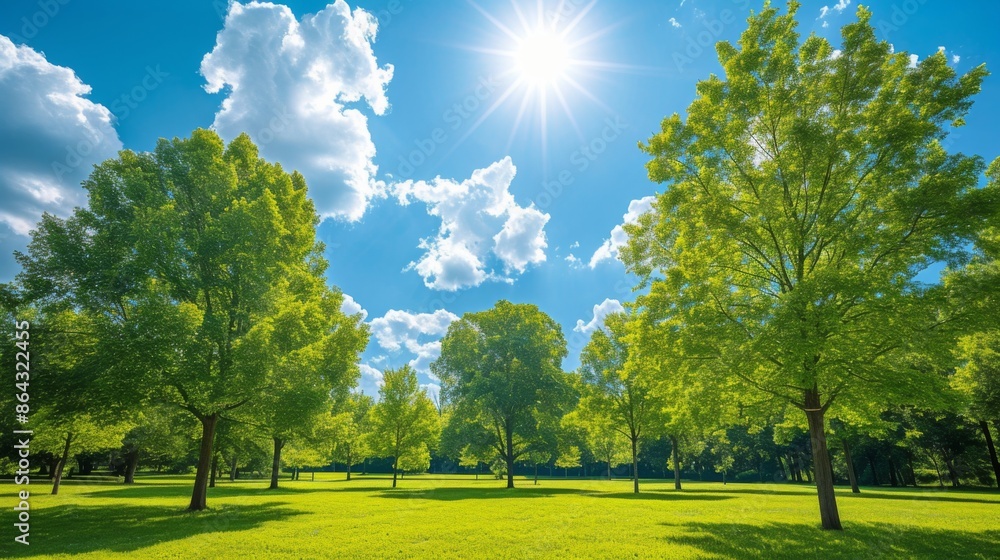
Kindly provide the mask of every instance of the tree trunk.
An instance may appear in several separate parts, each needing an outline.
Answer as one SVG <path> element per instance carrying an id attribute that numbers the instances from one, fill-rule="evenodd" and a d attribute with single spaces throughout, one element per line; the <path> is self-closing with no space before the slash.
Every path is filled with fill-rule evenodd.
<path id="1" fill-rule="evenodd" d="M 957 470 L 954 465 L 954 462 L 952 458 L 946 458 L 946 465 L 948 469 L 948 473 L 953 487 L 960 487 L 960 481 L 959 476 Z"/>
<path id="2" fill-rule="evenodd" d="M 786 471 L 784 463 L 780 455 L 777 455 L 777 462 L 781 470 L 783 479 L 787 481 L 790 480 L 789 475 Z"/>
<path id="3" fill-rule="evenodd" d="M 207 508 L 207 492 L 209 473 L 214 447 L 214 437 L 218 419 L 218 413 L 200 418 L 203 431 L 192 498 L 188 509 L 192 511 L 199 511 Z"/>
<path id="4" fill-rule="evenodd" d="M 637 469 L 637 438 L 633 437 L 631 440 L 632 460 L 633 489 L 634 494 L 639 494 L 639 479 Z"/>
<path id="5" fill-rule="evenodd" d="M 71 431 L 66 436 L 64 448 L 62 455 L 54 470 L 52 495 L 57 495 L 61 482 L 64 467 L 68 460 L 69 456 L 69 452 L 74 435 Z"/>
<path id="6" fill-rule="evenodd" d="M 915 476 L 915 471 L 913 467 L 913 457 L 911 451 L 907 450 L 907 465 L 911 482 L 914 487 L 919 487 Z"/>
<path id="7" fill-rule="evenodd" d="M 821 405 L 819 393 L 813 389 L 805 393 L 806 416 L 808 420 L 816 484 L 820 508 L 822 527 L 828 530 L 842 530 L 834 489 L 832 466 L 828 451 L 824 422 L 824 410 Z"/>
<path id="8" fill-rule="evenodd" d="M 269 489 L 278 489 L 279 485 L 279 480 L 281 460 L 281 453 L 284 443 L 280 438 L 275 437 L 273 440 L 273 449 L 272 464 L 271 479 Z"/>
<path id="9" fill-rule="evenodd" d="M 506 488 L 510 489 L 514 488 L 514 471 L 513 440 L 512 426 L 510 422 L 507 422 L 505 427 L 506 447 L 506 457 L 505 457 L 507 468 L 507 483 Z"/>
<path id="10" fill-rule="evenodd" d="M 230 469 L 229 476 L 230 482 L 235 482 L 236 478 L 237 470 L 237 460 L 235 452 L 230 463 Z"/>
<path id="11" fill-rule="evenodd" d="M 534 467 L 534 485 L 538 485 L 538 467 L 537 462 Z"/>
<path id="12" fill-rule="evenodd" d="M 393 466 L 393 475 L 392 488 L 396 488 L 397 484 L 397 473 L 398 461 L 398 457 L 394 457 Z"/>
<path id="13" fill-rule="evenodd" d="M 891 452 L 887 457 L 889 469 L 890 484 L 893 488 L 898 486 L 898 480 L 897 480 L 895 464 L 893 460 L 892 460 Z"/>
<path id="14" fill-rule="evenodd" d="M 868 457 L 870 470 L 872 474 L 873 480 L 873 484 L 876 486 L 880 486 L 880 483 L 878 477 L 876 465 L 873 458 L 870 454 Z"/>
<path id="15" fill-rule="evenodd" d="M 841 438 L 844 452 L 848 475 L 852 490 L 852 493 L 860 493 L 860 489 L 858 485 L 855 469 L 851 452 L 848 442 L 845 438 Z"/>
<path id="16" fill-rule="evenodd" d="M 348 461 L 346 473 L 346 480 L 349 481 L 351 480 L 351 466 L 350 461 Z"/>
<path id="17" fill-rule="evenodd" d="M 1000 488 L 1000 464 L 988 424 L 986 421 L 980 421 L 980 426 L 986 440 L 997 486 Z"/>
<path id="18" fill-rule="evenodd" d="M 215 488 L 216 484 L 216 476 L 218 468 L 218 453 L 212 455 L 210 478 L 209 483 L 209 488 Z"/>
<path id="19" fill-rule="evenodd" d="M 609 481 L 612 479 L 611 466 L 611 459 L 609 458 L 607 462 L 607 477 Z"/>
<path id="20" fill-rule="evenodd" d="M 134 476 L 137 469 L 139 454 L 138 449 L 132 449 L 126 455 L 126 467 L 124 477 L 124 484 L 134 484 Z"/>
<path id="21" fill-rule="evenodd" d="M 674 485 L 676 490 L 681 490 L 682 488 L 680 471 L 679 466 L 678 438 L 674 436 L 669 436 L 672 447 L 671 452 L 674 475 Z"/>

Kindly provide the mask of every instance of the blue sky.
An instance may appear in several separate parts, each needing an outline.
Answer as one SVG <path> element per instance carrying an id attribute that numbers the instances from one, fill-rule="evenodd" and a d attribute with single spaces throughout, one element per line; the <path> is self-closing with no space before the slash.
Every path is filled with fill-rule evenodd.
<path id="1" fill-rule="evenodd" d="M 92 164 L 122 148 L 149 151 L 160 137 L 188 136 L 196 127 L 214 127 L 227 139 L 247 129 L 267 158 L 304 171 L 325 220 L 319 229 L 331 262 L 330 279 L 364 309 L 376 335 L 364 357 L 362 388 L 374 392 L 380 368 L 414 362 L 424 383 L 435 383 L 425 370 L 449 321 L 466 312 L 486 309 L 499 299 L 535 303 L 561 323 L 571 347 L 565 368 L 576 368 L 578 353 L 601 314 L 632 298 L 632 282 L 613 256 L 613 229 L 642 209 L 657 189 L 646 177 L 637 142 L 648 138 L 666 114 L 683 112 L 694 96 L 694 82 L 720 70 L 711 45 L 718 40 L 736 41 L 749 11 L 762 3 L 748 0 L 447 2 L 384 0 L 329 4 L 311 0 L 231 8 L 223 1 L 140 2 L 65 0 L 8 0 L 0 10 L 0 154 L 0 282 L 17 273 L 9 253 L 26 245 L 25 229 L 44 211 L 64 215 L 83 200 L 79 184 Z M 988 0 L 957 5 L 926 0 L 868 1 L 880 37 L 922 59 L 942 47 L 959 72 L 983 63 L 995 69 L 1000 61 L 1000 44 L 994 38 L 1000 7 Z M 996 157 L 995 132 L 1000 126 L 1000 82 L 990 76 L 964 127 L 952 136 L 950 149 Z M 805 0 L 799 12 L 800 33 L 818 33 L 838 45 L 839 27 L 854 19 L 857 2 Z M 536 32 L 539 11 L 567 34 L 561 48 Z M 550 60 L 552 50 L 563 52 L 563 61 Z M 551 68 L 564 69 L 548 81 Z"/>

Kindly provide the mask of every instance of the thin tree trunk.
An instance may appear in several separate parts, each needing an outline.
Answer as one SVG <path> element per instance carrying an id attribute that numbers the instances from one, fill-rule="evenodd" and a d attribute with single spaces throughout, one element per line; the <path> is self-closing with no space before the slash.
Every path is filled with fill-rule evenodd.
<path id="1" fill-rule="evenodd" d="M 214 437 L 218 419 L 218 413 L 200 418 L 203 431 L 194 487 L 190 504 L 188 510 L 199 511 L 207 508 L 207 492 L 209 473 L 214 447 Z"/>
<path id="2" fill-rule="evenodd" d="M 787 481 L 790 480 L 789 475 L 786 471 L 784 463 L 781 456 L 777 454 L 777 462 L 781 470 L 783 479 Z"/>
<path id="3" fill-rule="evenodd" d="M 891 452 L 887 457 L 889 469 L 890 484 L 893 488 L 898 486 L 898 480 L 897 480 L 895 464 L 892 459 Z"/>
<path id="4" fill-rule="evenodd" d="M 230 463 L 230 469 L 229 478 L 231 482 L 235 482 L 236 478 L 237 470 L 237 460 L 235 452 Z"/>
<path id="5" fill-rule="evenodd" d="M 676 490 L 681 490 L 682 488 L 679 464 L 678 437 L 672 436 L 669 437 L 672 447 L 671 451 L 674 475 L 674 485 Z"/>
<path id="6" fill-rule="evenodd" d="M 279 479 L 281 460 L 281 453 L 284 443 L 280 438 L 275 437 L 273 440 L 273 445 L 272 466 L 271 479 L 269 489 L 279 489 Z"/>
<path id="7" fill-rule="evenodd" d="M 832 466 L 828 452 L 824 421 L 824 415 L 825 411 L 821 404 L 819 392 L 814 389 L 806 392 L 804 401 L 809 427 L 814 469 L 822 524 L 823 528 L 829 530 L 842 530 L 834 489 Z"/>
<path id="8" fill-rule="evenodd" d="M 534 485 L 538 485 L 538 467 L 537 462 L 534 467 Z"/>
<path id="9" fill-rule="evenodd" d="M 347 465 L 346 480 L 349 481 L 351 480 L 351 472 L 352 474 L 351 465 L 351 461 L 349 460 Z"/>
<path id="10" fill-rule="evenodd" d="M 910 479 L 914 487 L 919 487 L 915 476 L 915 471 L 913 467 L 913 458 L 911 450 L 907 450 L 907 465 L 909 472 Z"/>
<path id="11" fill-rule="evenodd" d="M 639 492 L 639 479 L 637 469 L 637 438 L 631 438 L 632 462 L 633 488 L 633 492 L 638 495 Z"/>
<path id="12" fill-rule="evenodd" d="M 961 487 L 959 476 L 954 464 L 953 458 L 946 458 L 946 465 L 948 469 L 948 473 L 953 487 Z"/>
<path id="13" fill-rule="evenodd" d="M 986 421 L 980 421 L 980 426 L 986 440 L 992 465 L 998 488 L 1000 488 L 1000 464 L 988 424 Z"/>
<path id="14" fill-rule="evenodd" d="M 512 427 L 510 422 L 507 422 L 505 427 L 506 445 L 506 453 L 507 477 L 507 483 L 506 488 L 510 489 L 514 488 L 514 472 L 513 439 Z"/>
<path id="15" fill-rule="evenodd" d="M 394 457 L 393 466 L 393 475 L 392 488 L 396 488 L 397 484 L 397 473 L 398 461 L 398 457 Z"/>
<path id="16" fill-rule="evenodd" d="M 218 468 L 218 455 L 216 452 L 212 457 L 211 469 L 209 485 L 209 488 L 215 488 L 216 484 L 216 476 Z"/>
<path id="17" fill-rule="evenodd" d="M 860 489 L 858 484 L 853 460 L 850 448 L 846 438 L 841 438 L 844 452 L 848 475 L 852 490 L 852 493 L 860 493 Z"/>
<path id="18" fill-rule="evenodd" d="M 124 479 L 124 484 L 134 484 L 134 478 L 138 463 L 139 455 L 138 449 L 132 449 L 126 455 L 126 460 L 127 460 Z"/>
<path id="19" fill-rule="evenodd" d="M 63 453 L 54 471 L 52 495 L 57 495 L 61 483 L 64 467 L 68 460 L 69 456 L 69 452 L 74 435 L 72 432 L 68 432 L 66 436 Z"/>
<path id="20" fill-rule="evenodd" d="M 874 486 L 880 486 L 880 482 L 878 477 L 876 464 L 875 464 L 873 456 L 869 455 L 868 457 L 870 470 L 872 474 Z"/>

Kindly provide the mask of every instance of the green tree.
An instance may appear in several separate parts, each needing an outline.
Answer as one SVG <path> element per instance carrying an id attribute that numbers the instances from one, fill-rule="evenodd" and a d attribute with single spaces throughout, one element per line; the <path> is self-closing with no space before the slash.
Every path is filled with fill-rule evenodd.
<path id="1" fill-rule="evenodd" d="M 362 393 L 353 393 L 344 401 L 335 417 L 335 427 L 333 447 L 333 461 L 342 462 L 347 466 L 346 479 L 351 480 L 351 469 L 353 465 L 363 461 L 371 456 L 371 411 L 374 405 L 374 399 Z"/>
<path id="2" fill-rule="evenodd" d="M 393 479 L 392 488 L 396 487 L 400 464 L 400 460 L 404 458 L 404 465 L 412 468 L 417 467 L 424 453 L 433 446 L 440 434 L 437 410 L 425 391 L 420 388 L 415 371 L 408 365 L 395 370 L 388 370 L 384 372 L 383 384 L 379 391 L 380 398 L 372 409 L 372 420 L 373 446 L 376 453 L 393 459 Z"/>
<path id="3" fill-rule="evenodd" d="M 500 301 L 492 309 L 477 313 L 467 313 L 459 320 L 452 323 L 442 341 L 441 355 L 430 367 L 442 381 L 442 391 L 449 402 L 453 403 L 452 421 L 478 425 L 506 465 L 507 487 L 513 488 L 514 464 L 539 440 L 551 416 L 560 417 L 571 390 L 560 365 L 568 350 L 559 325 L 535 306 Z"/>
<path id="4" fill-rule="evenodd" d="M 561 448 L 555 462 L 555 466 L 564 469 L 564 476 L 568 476 L 568 469 L 580 467 L 582 466 L 581 459 L 581 453 L 579 447 L 574 445 L 570 445 Z"/>
<path id="5" fill-rule="evenodd" d="M 640 147 L 653 158 L 646 166 L 651 180 L 670 185 L 657 199 L 653 211 L 626 229 L 631 239 L 622 257 L 629 270 L 654 285 L 642 304 L 682 329 L 688 357 L 712 358 L 733 396 L 758 391 L 804 411 L 810 430 L 822 527 L 841 529 L 823 419 L 833 404 L 862 409 L 881 403 L 933 399 L 941 387 L 941 373 L 920 353 L 931 348 L 938 356 L 952 334 L 940 289 L 923 286 L 914 277 L 934 261 L 961 261 L 985 220 L 996 214 L 996 188 L 976 188 L 985 164 L 980 158 L 948 153 L 942 143 L 951 127 L 960 126 L 987 72 L 980 66 L 959 77 L 939 52 L 912 68 L 907 55 L 876 39 L 867 8 L 858 7 L 858 21 L 843 27 L 839 49 L 815 34 L 801 42 L 794 16 L 800 4 L 791 1 L 786 16 L 768 5 L 750 18 L 737 46 L 721 41 L 716 47 L 725 76 L 700 81 L 685 121 L 677 114 L 663 120 L 661 131 Z"/>
<path id="6" fill-rule="evenodd" d="M 986 441 L 997 485 L 1000 487 L 1000 465 L 990 429 L 990 422 L 996 426 L 1000 425 L 1000 331 L 990 331 L 967 336 L 961 340 L 959 346 L 959 355 L 964 359 L 964 363 L 957 371 L 952 380 L 952 385 L 967 397 L 969 415 L 977 421 Z"/>
<path id="7" fill-rule="evenodd" d="M 605 317 L 603 329 L 595 330 L 589 342 L 582 351 L 580 373 L 584 386 L 581 406 L 609 419 L 615 429 L 630 441 L 633 470 L 633 492 L 639 494 L 638 461 L 639 447 L 644 438 L 654 437 L 663 424 L 662 412 L 664 408 L 662 392 L 656 390 L 661 378 L 659 370 L 647 356 L 643 355 L 639 341 L 629 338 L 630 323 L 628 316 L 622 313 L 615 313 Z"/>
<path id="8" fill-rule="evenodd" d="M 323 274 L 322 246 L 315 241 L 316 214 L 302 176 L 260 159 L 251 139 L 243 134 L 226 146 L 215 132 L 199 129 L 188 139 L 160 140 L 152 153 L 124 152 L 96 167 L 84 184 L 89 196 L 88 205 L 65 220 L 46 215 L 32 235 L 28 255 L 17 255 L 23 269 L 19 277 L 29 298 L 67 301 L 114 324 L 129 360 L 101 374 L 123 395 L 133 389 L 133 402 L 151 393 L 169 399 L 198 419 L 203 429 L 190 510 L 205 509 L 215 430 L 220 416 L 260 397 L 274 368 L 262 351 L 271 337 L 272 318 L 281 299 L 280 279 Z"/>
<path id="9" fill-rule="evenodd" d="M 602 410 L 589 405 L 587 399 L 582 399 L 577 409 L 563 417 L 563 424 L 570 426 L 579 426 L 582 430 L 586 446 L 592 456 L 599 461 L 606 464 L 607 477 L 610 481 L 612 475 L 612 469 L 616 466 L 630 461 L 629 442 L 628 436 L 620 431 L 610 417 Z"/>

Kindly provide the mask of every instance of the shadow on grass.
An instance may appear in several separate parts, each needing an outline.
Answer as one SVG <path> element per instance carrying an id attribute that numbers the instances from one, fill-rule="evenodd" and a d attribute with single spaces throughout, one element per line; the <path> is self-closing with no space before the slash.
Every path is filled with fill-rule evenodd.
<path id="1" fill-rule="evenodd" d="M 269 522 L 288 519 L 301 514 L 284 507 L 285 502 L 269 502 L 248 506 L 221 506 L 201 512 L 188 512 L 179 507 L 140 506 L 108 504 L 96 506 L 63 505 L 33 512 L 31 520 L 30 546 L 14 549 L 14 556 L 31 556 L 51 554 L 78 554 L 103 551 L 135 553 L 141 556 L 141 549 L 169 541 L 184 539 L 195 535 L 250 530 Z"/>
<path id="2" fill-rule="evenodd" d="M 1000 495 L 995 499 L 975 497 L 986 493 L 981 490 L 973 490 L 951 489 L 944 490 L 927 488 L 862 487 L 860 495 L 851 493 L 848 488 L 837 487 L 837 499 L 881 499 L 919 501 L 919 500 L 993 504 L 1000 506 Z M 688 494 L 700 494 L 715 495 L 738 494 L 776 496 L 816 496 L 816 490 L 812 487 L 778 487 L 774 490 L 766 489 L 740 488 L 731 485 L 726 487 L 715 489 L 652 490 L 649 492 L 676 492 Z"/>
<path id="3" fill-rule="evenodd" d="M 96 489 L 85 494 L 88 496 L 106 498 L 175 498 L 189 500 L 192 492 L 192 485 L 168 484 L 137 484 L 126 486 L 119 486 L 113 489 Z M 281 486 L 277 489 L 272 490 L 268 488 L 267 483 L 252 486 L 243 484 L 221 485 L 208 489 L 208 500 L 210 505 L 213 497 L 254 496 L 266 497 L 270 496 L 295 495 L 317 492 L 328 492 L 330 489 L 302 486 Z"/>
<path id="4" fill-rule="evenodd" d="M 903 525 L 856 523 L 847 522 L 843 532 L 821 530 L 818 525 L 806 524 L 766 523 L 759 526 L 735 523 L 688 523 L 677 525 L 663 524 L 683 529 L 684 535 L 667 537 L 670 541 L 698 548 L 708 555 L 737 558 L 759 557 L 766 558 L 907 558 L 995 558 L 1000 548 L 1000 531 L 972 533 L 955 530 L 933 529 Z"/>
<path id="5" fill-rule="evenodd" d="M 604 492 L 589 490 L 561 488 L 550 488 L 535 486 L 526 486 L 513 489 L 501 488 L 458 488 L 412 489 L 401 488 L 381 490 L 379 497 L 394 499 L 421 499 L 445 501 L 468 500 L 526 499 L 564 495 L 576 495 L 591 498 L 611 498 L 635 500 L 682 500 L 713 501 L 734 499 L 723 495 L 686 495 L 682 492 L 667 493 L 663 492 L 654 492 L 636 494 L 629 492 Z M 372 492 L 371 488 L 344 489 L 336 491 L 365 491 Z"/>

